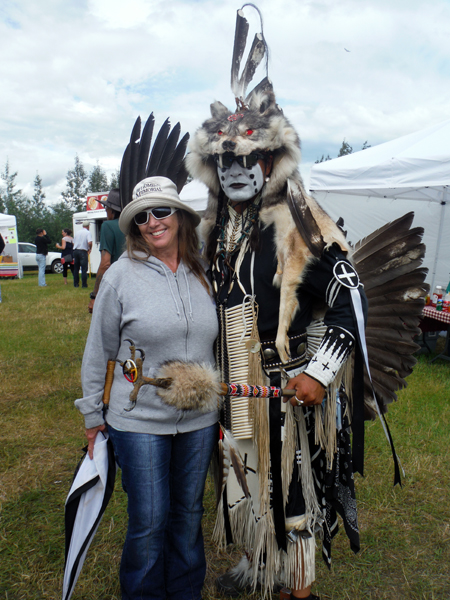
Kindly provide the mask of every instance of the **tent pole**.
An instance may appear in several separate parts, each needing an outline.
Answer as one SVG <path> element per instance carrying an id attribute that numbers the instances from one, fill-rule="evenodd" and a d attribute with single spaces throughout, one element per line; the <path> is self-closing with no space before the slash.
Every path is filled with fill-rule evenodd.
<path id="1" fill-rule="evenodd" d="M 443 186 L 443 191 L 441 204 L 440 221 L 437 239 L 435 256 L 433 266 L 431 286 L 430 292 L 432 295 L 434 290 L 435 284 L 435 280 L 437 265 L 439 257 L 440 247 L 441 243 L 442 233 L 444 222 L 446 204 L 447 192 L 447 186 Z"/>

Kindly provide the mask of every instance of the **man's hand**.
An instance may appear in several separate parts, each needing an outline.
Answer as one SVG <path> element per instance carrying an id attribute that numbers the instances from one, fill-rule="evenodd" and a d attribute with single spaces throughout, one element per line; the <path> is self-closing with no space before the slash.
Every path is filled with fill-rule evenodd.
<path id="1" fill-rule="evenodd" d="M 103 431 L 106 429 L 106 425 L 102 423 L 102 425 L 95 427 L 87 429 L 85 431 L 86 436 L 88 440 L 88 453 L 91 460 L 93 459 L 93 454 L 95 441 L 97 434 L 99 431 Z"/>
<path id="2" fill-rule="evenodd" d="M 88 305 L 88 311 L 91 315 L 94 307 L 95 299 L 91 299 Z"/>
<path id="3" fill-rule="evenodd" d="M 286 389 L 296 389 L 296 395 L 290 398 L 285 397 L 282 401 L 286 403 L 288 399 L 293 407 L 300 405 L 296 400 L 300 400 L 305 406 L 320 405 L 324 399 L 325 393 L 325 388 L 319 382 L 305 374 L 303 372 L 290 380 L 286 386 Z"/>

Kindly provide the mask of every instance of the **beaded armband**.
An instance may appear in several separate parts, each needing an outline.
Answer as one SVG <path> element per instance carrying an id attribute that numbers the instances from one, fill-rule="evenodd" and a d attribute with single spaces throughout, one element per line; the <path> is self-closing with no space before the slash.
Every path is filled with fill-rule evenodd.
<path id="1" fill-rule="evenodd" d="M 305 373 L 321 383 L 325 388 L 332 383 L 340 369 L 346 361 L 354 347 L 355 343 L 355 338 L 346 330 L 337 326 L 331 326 L 327 329 L 317 353 L 312 358 L 304 372 Z"/>

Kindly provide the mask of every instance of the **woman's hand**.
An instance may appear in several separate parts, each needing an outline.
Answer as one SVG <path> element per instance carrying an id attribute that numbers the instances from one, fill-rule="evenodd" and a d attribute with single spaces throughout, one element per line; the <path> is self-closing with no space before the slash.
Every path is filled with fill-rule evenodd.
<path id="1" fill-rule="evenodd" d="M 88 451 L 89 457 L 92 461 L 93 457 L 93 453 L 95 441 L 98 432 L 101 431 L 105 431 L 107 425 L 103 424 L 102 425 L 95 427 L 87 429 L 85 431 L 86 436 L 88 440 Z"/>
<path id="2" fill-rule="evenodd" d="M 319 382 L 305 374 L 301 373 L 290 380 L 286 386 L 286 389 L 296 389 L 296 395 L 290 398 L 285 397 L 282 401 L 286 403 L 289 400 L 292 406 L 306 405 L 304 406 L 320 405 L 324 399 L 325 393 L 325 388 Z"/>

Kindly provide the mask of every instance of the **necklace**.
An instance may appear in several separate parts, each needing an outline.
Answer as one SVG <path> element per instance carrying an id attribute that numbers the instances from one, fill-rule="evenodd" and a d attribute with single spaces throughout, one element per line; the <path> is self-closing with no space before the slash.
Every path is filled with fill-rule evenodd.
<path id="1" fill-rule="evenodd" d="M 247 206 L 240 214 L 228 203 L 223 211 L 220 226 L 220 233 L 217 243 L 217 250 L 213 262 L 214 286 L 216 292 L 220 290 L 228 280 L 230 285 L 228 293 L 230 293 L 236 275 L 236 271 L 231 265 L 231 260 L 238 251 L 242 259 L 236 263 L 241 264 L 244 255 L 248 249 L 250 235 L 254 225 L 258 218 L 261 201 L 260 193 L 254 201 Z M 233 273 L 230 278 L 231 271 Z"/>

